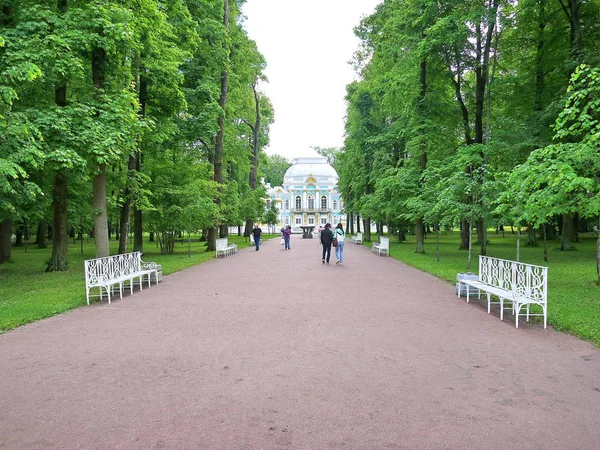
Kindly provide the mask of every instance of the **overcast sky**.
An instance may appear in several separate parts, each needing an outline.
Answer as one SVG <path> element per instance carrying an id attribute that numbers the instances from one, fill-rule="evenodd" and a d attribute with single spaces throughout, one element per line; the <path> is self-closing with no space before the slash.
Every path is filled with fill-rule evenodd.
<path id="1" fill-rule="evenodd" d="M 271 126 L 269 147 L 265 149 L 268 154 L 279 154 L 289 159 L 312 154 L 309 147 L 342 147 L 344 137 L 344 118 L 346 113 L 345 86 L 355 78 L 354 71 L 348 63 L 360 44 L 352 31 L 363 16 L 371 14 L 380 0 L 248 0 L 243 9 L 246 20 L 245 27 L 250 38 L 254 40 L 267 62 L 266 74 L 270 82 L 260 87 L 271 100 L 275 110 L 275 123 Z"/>

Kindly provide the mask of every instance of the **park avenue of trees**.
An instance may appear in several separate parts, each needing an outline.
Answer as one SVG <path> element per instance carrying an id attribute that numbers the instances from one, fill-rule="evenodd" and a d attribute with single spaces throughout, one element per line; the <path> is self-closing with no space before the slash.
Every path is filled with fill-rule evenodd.
<path id="1" fill-rule="evenodd" d="M 214 249 L 216 235 L 227 233 L 226 225 L 238 225 L 258 219 L 264 212 L 264 191 L 257 181 L 259 160 L 266 171 L 270 160 L 263 152 L 274 115 L 269 100 L 258 88 L 266 62 L 244 30 L 240 7 L 243 1 L 226 0 L 171 0 L 101 1 L 57 0 L 39 1 L 17 0 L 3 2 L 0 14 L 0 246 L 0 263 L 11 259 L 11 234 L 16 234 L 18 246 L 26 233 L 37 232 L 37 246 L 46 247 L 46 237 L 51 230 L 52 258 L 46 270 L 66 270 L 68 234 L 93 234 L 98 257 L 108 255 L 108 240 L 114 235 L 119 241 L 119 252 L 127 251 L 129 231 L 133 230 L 134 250 L 142 250 L 142 232 L 150 232 L 160 243 L 161 252 L 173 252 L 176 233 L 201 230 L 208 239 L 208 249 Z"/>
<path id="2" fill-rule="evenodd" d="M 289 163 L 280 157 L 268 157 L 263 153 L 274 114 L 268 98 L 258 88 L 266 62 L 246 33 L 240 10 L 243 0 L 90 1 L 72 0 L 6 0 L 0 11 L 0 264 L 11 259 L 11 234 L 17 234 L 17 246 L 26 233 L 36 232 L 39 247 L 52 235 L 52 255 L 47 270 L 66 270 L 68 234 L 94 234 L 97 256 L 107 256 L 109 238 L 119 238 L 119 252 L 127 251 L 132 228 L 134 250 L 142 250 L 142 233 L 152 233 L 165 253 L 172 252 L 177 233 L 201 231 L 213 251 L 216 237 L 227 233 L 227 226 L 248 224 L 264 215 L 264 192 L 259 178 L 277 186 Z M 598 226 L 600 203 L 600 0 L 490 0 L 474 1 L 384 0 L 372 15 L 364 18 L 355 30 L 362 43 L 353 61 L 361 78 L 347 87 L 348 108 L 345 146 L 341 149 L 320 149 L 338 169 L 349 225 L 361 227 L 368 241 L 372 222 L 396 235 L 415 231 L 417 252 L 425 252 L 425 231 L 461 227 L 461 247 L 470 252 L 474 238 L 485 255 L 488 227 L 514 226 L 529 244 L 559 236 L 562 251 L 576 247 L 577 232 Z"/>
<path id="3" fill-rule="evenodd" d="M 370 223 L 385 224 L 400 237 L 409 230 L 416 234 L 416 252 L 425 252 L 424 235 L 427 228 L 462 227 L 461 248 L 471 249 L 471 228 L 482 253 L 486 254 L 487 227 L 512 226 L 525 231 L 524 242 L 535 245 L 538 233 L 545 242 L 558 233 L 562 250 L 572 249 L 577 240 L 577 233 L 598 226 L 600 207 L 600 29 L 599 0 L 524 0 L 517 2 L 501 0 L 470 1 L 386 0 L 354 30 L 363 43 L 354 60 L 361 79 L 347 87 L 348 109 L 345 148 L 335 157 L 340 179 L 339 185 L 349 215 L 363 218 L 363 230 L 369 240 Z M 600 285 L 600 237 L 597 264 Z"/>

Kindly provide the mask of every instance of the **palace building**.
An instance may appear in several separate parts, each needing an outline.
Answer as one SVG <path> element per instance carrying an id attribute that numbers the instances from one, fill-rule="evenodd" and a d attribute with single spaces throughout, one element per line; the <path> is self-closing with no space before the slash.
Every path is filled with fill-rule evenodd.
<path id="1" fill-rule="evenodd" d="M 274 187 L 266 186 L 269 198 L 267 202 L 275 202 L 280 212 L 280 227 L 289 225 L 297 232 L 301 226 L 311 226 L 320 227 L 330 222 L 334 227 L 345 217 L 342 213 L 343 203 L 336 186 L 339 178 L 334 168 L 327 163 L 327 158 L 319 156 L 295 158 L 293 165 L 285 172 L 283 186 Z"/>

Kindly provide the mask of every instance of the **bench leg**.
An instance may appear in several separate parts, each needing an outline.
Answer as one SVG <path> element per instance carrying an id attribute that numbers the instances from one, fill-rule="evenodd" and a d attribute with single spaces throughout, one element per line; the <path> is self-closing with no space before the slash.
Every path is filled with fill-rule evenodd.
<path id="1" fill-rule="evenodd" d="M 492 313 L 491 312 L 491 294 L 486 292 L 487 298 L 488 314 Z"/>

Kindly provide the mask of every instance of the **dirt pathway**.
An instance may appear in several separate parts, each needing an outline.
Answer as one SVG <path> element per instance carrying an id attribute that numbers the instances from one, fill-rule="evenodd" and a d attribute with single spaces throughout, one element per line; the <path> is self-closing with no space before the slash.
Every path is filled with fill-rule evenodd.
<path id="1" fill-rule="evenodd" d="M 480 308 L 456 298 L 453 286 L 393 260 L 372 255 L 367 248 L 346 243 L 345 266 L 322 265 L 317 241 L 293 237 L 291 251 L 284 251 L 278 240 L 265 243 L 259 252 L 247 248 L 236 256 L 214 261 L 165 277 L 163 284 L 111 303 L 98 303 L 0 335 L 0 449 L 391 449 L 597 449 L 600 441 L 600 350 L 565 334 L 524 324 L 519 329 Z M 84 291 L 84 281 L 73 289 Z"/>

